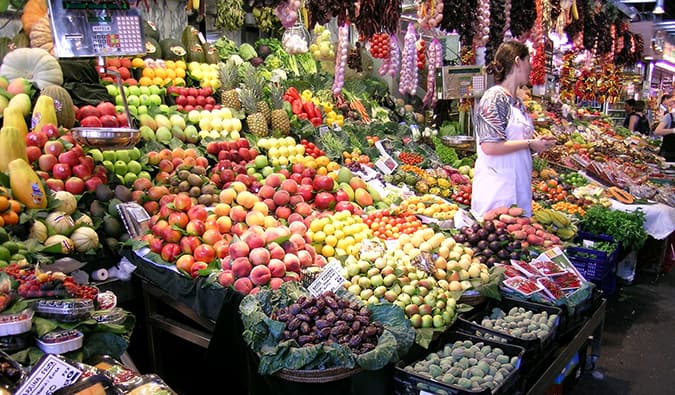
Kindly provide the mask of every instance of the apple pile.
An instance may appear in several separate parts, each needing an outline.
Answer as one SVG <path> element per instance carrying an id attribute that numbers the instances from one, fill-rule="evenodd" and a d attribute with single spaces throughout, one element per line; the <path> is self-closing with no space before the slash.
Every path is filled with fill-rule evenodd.
<path id="1" fill-rule="evenodd" d="M 108 128 L 129 127 L 129 121 L 124 111 L 118 112 L 114 103 L 104 101 L 95 106 L 91 105 L 85 105 L 79 108 L 76 113 L 76 118 L 81 127 L 95 127 L 97 128 L 104 127 Z"/>
<path id="2" fill-rule="evenodd" d="M 374 259 L 357 259 L 353 257 L 348 257 L 344 264 L 343 275 L 347 280 L 344 285 L 350 293 L 358 297 L 367 304 L 386 302 L 392 303 L 403 309 L 414 328 L 444 328 L 452 324 L 456 317 L 456 301 L 449 290 L 441 286 L 441 280 L 436 280 L 425 271 L 415 267 L 410 257 L 401 250 L 397 249 L 382 252 Z"/>
<path id="3" fill-rule="evenodd" d="M 242 127 L 241 119 L 233 115 L 231 109 L 217 105 L 211 110 L 200 110 L 194 109 L 186 113 L 188 120 L 191 124 L 199 126 L 199 134 L 202 139 L 223 140 L 221 139 L 232 140 L 239 140 Z"/>
<path id="4" fill-rule="evenodd" d="M 99 163 L 103 165 L 110 174 L 114 174 L 118 179 L 121 184 L 131 187 L 137 178 L 145 178 L 152 180 L 150 173 L 146 171 L 140 161 L 142 153 L 137 147 L 131 149 L 110 151 L 101 151 L 97 149 L 90 149 L 87 153 L 94 159 L 95 163 Z"/>
<path id="5" fill-rule="evenodd" d="M 207 153 L 217 160 L 210 173 L 211 180 L 220 188 L 224 187 L 229 183 L 236 180 L 244 182 L 248 187 L 254 180 L 258 181 L 254 189 L 259 187 L 259 181 L 263 179 L 262 175 L 255 176 L 257 167 L 248 165 L 255 162 L 259 158 L 258 151 L 254 148 L 250 147 L 249 141 L 243 137 L 235 141 L 214 141 L 207 143 L 206 149 Z"/>
<path id="6" fill-rule="evenodd" d="M 306 234 L 307 228 L 303 222 L 297 221 L 287 226 L 281 226 L 264 229 L 258 226 L 251 227 L 229 245 L 228 256 L 221 260 L 222 271 L 218 276 L 219 283 L 224 287 L 233 286 L 235 290 L 243 294 L 256 293 L 261 286 L 269 285 L 272 289 L 278 289 L 284 281 L 299 281 L 301 277 L 303 268 L 314 266 L 323 266 L 326 262 L 324 257 L 316 253 Z"/>
<path id="7" fill-rule="evenodd" d="M 31 131 L 26 136 L 26 149 L 29 162 L 51 190 L 56 191 L 65 190 L 75 195 L 81 194 L 85 191 L 94 191 L 98 184 L 107 183 L 108 179 L 105 167 L 101 165 L 96 165 L 93 158 L 85 153 L 82 147 L 75 143 L 69 132 L 62 135 L 60 130 L 54 124 L 46 124 L 38 131 Z"/>
<path id="8" fill-rule="evenodd" d="M 213 96 L 214 91 L 212 87 L 208 86 L 200 88 L 190 87 L 169 86 L 167 89 L 167 94 L 173 97 L 177 110 L 183 112 L 189 112 L 193 110 L 205 110 L 209 111 L 221 108 Z"/>

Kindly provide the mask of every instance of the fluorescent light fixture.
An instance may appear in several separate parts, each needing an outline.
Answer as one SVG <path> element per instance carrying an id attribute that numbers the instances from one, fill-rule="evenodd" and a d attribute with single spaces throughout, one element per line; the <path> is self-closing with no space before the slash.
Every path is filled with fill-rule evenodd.
<path id="1" fill-rule="evenodd" d="M 669 71 L 673 73 L 675 73 L 675 66 L 667 62 L 659 61 L 655 63 L 655 66 Z"/>
<path id="2" fill-rule="evenodd" d="M 665 13 L 663 6 L 664 6 L 664 1 L 662 0 L 657 0 L 656 3 L 654 10 L 653 9 L 652 13 L 657 15 L 661 15 Z"/>
<path id="3" fill-rule="evenodd" d="M 653 60 L 653 57 L 649 56 L 647 56 L 643 58 L 645 59 L 644 60 L 650 61 Z"/>

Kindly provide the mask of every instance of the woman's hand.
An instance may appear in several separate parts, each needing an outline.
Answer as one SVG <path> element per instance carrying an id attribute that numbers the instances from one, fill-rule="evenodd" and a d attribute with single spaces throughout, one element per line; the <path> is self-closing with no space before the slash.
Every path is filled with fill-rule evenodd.
<path id="1" fill-rule="evenodd" d="M 535 139 L 528 140 L 528 146 L 532 152 L 537 153 L 543 152 L 547 150 L 556 144 L 556 138 L 553 136 L 544 136 L 539 138 Z"/>

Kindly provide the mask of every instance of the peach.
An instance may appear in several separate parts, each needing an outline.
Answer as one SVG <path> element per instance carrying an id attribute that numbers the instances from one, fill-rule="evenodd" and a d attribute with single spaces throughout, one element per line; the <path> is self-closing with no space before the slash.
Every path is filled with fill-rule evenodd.
<path id="1" fill-rule="evenodd" d="M 210 229 L 205 231 L 202 235 L 202 240 L 206 243 L 213 246 L 217 242 L 223 239 L 222 235 L 219 230 L 215 229 Z"/>
<path id="2" fill-rule="evenodd" d="M 215 243 L 213 246 L 216 252 L 216 257 L 220 259 L 229 258 L 229 246 L 230 240 L 224 237 L 224 238 Z"/>
<path id="3" fill-rule="evenodd" d="M 321 267 L 325 266 L 327 263 L 327 261 L 325 257 L 321 255 L 316 255 L 314 263 L 316 266 Z"/>
<path id="4" fill-rule="evenodd" d="M 235 181 L 230 184 L 230 188 L 232 188 L 238 193 L 240 193 L 247 190 L 247 188 L 245 184 L 243 182 L 239 181 Z"/>
<path id="5" fill-rule="evenodd" d="M 255 286 L 257 287 L 252 288 L 250 292 L 249 291 L 249 295 L 256 295 L 261 289 L 261 287 L 259 286 Z"/>
<path id="6" fill-rule="evenodd" d="M 177 259 L 175 264 L 177 269 L 182 270 L 189 273 L 191 270 L 191 268 L 195 261 L 195 259 L 192 255 L 188 255 L 186 254 L 181 256 Z"/>
<path id="7" fill-rule="evenodd" d="M 283 206 L 278 206 L 275 211 L 276 216 L 283 219 L 287 219 L 289 217 L 291 213 L 291 209 L 287 207 Z"/>
<path id="8" fill-rule="evenodd" d="M 274 277 L 270 279 L 269 285 L 273 290 L 279 289 L 284 282 L 283 279 Z"/>
<path id="9" fill-rule="evenodd" d="M 285 251 L 284 250 L 279 244 L 275 242 L 267 243 L 267 247 L 270 252 L 271 258 L 274 259 L 282 260 L 283 259 L 285 255 Z"/>
<path id="10" fill-rule="evenodd" d="M 218 276 L 218 282 L 219 282 L 221 286 L 226 287 L 232 286 L 235 280 L 233 272 L 230 270 L 223 270 Z"/>
<path id="11" fill-rule="evenodd" d="M 271 228 L 275 227 L 280 226 L 280 223 L 275 217 L 268 215 L 266 216 L 265 217 L 263 227 L 267 229 L 267 228 Z"/>
<path id="12" fill-rule="evenodd" d="M 290 230 L 292 234 L 296 234 L 303 235 L 303 236 L 307 233 L 307 229 L 306 225 L 302 222 L 293 222 L 289 224 L 289 230 Z"/>
<path id="13" fill-rule="evenodd" d="M 301 203 L 305 202 L 304 197 L 296 194 L 297 195 L 291 195 L 289 201 L 289 205 L 294 207 L 295 206 Z"/>
<path id="14" fill-rule="evenodd" d="M 229 248 L 229 252 L 230 256 L 234 259 L 242 257 L 248 257 L 250 250 L 249 246 L 246 242 L 242 241 L 237 241 L 230 244 Z"/>
<path id="15" fill-rule="evenodd" d="M 231 270 L 231 265 L 233 260 L 230 256 L 226 256 L 222 258 L 221 259 L 220 265 L 222 270 Z"/>
<path id="16" fill-rule="evenodd" d="M 280 190 L 274 193 L 273 199 L 274 203 L 278 206 L 282 206 L 288 204 L 290 201 L 291 196 L 287 191 L 283 190 Z"/>
<path id="17" fill-rule="evenodd" d="M 269 251 L 263 247 L 259 247 L 252 250 L 249 254 L 249 259 L 254 266 L 263 265 L 267 265 L 270 261 L 271 256 Z"/>
<path id="18" fill-rule="evenodd" d="M 300 214 L 296 213 L 291 213 L 287 219 L 287 221 L 289 225 L 293 223 L 294 222 L 303 222 L 303 218 L 304 219 Z"/>
<path id="19" fill-rule="evenodd" d="M 241 257 L 234 259 L 231 265 L 231 269 L 234 274 L 237 278 L 244 277 L 248 276 L 252 268 L 252 265 L 247 257 Z"/>
<path id="20" fill-rule="evenodd" d="M 254 285 L 262 285 L 266 284 L 270 281 L 271 277 L 271 273 L 268 267 L 263 265 L 258 265 L 260 266 L 256 266 L 251 270 L 250 277 Z"/>
<path id="21" fill-rule="evenodd" d="M 251 209 L 255 203 L 255 202 L 260 201 L 258 197 L 252 193 L 248 191 L 244 191 L 242 192 L 241 192 L 237 195 L 236 202 L 242 206 L 248 209 Z"/>
<path id="22" fill-rule="evenodd" d="M 304 217 L 305 217 L 309 216 L 312 212 L 312 206 L 305 202 L 301 202 L 303 203 L 298 203 L 295 207 L 295 212 L 299 214 Z"/>
<path id="23" fill-rule="evenodd" d="M 263 202 L 268 208 L 268 213 L 273 211 L 276 210 L 276 205 L 273 200 L 274 199 L 268 198 L 263 201 Z"/>
<path id="24" fill-rule="evenodd" d="M 299 258 L 296 255 L 289 253 L 285 255 L 283 260 L 286 268 L 286 271 L 299 273 L 301 268 L 300 262 Z"/>
<path id="25" fill-rule="evenodd" d="M 231 233 L 235 235 L 240 236 L 248 229 L 248 225 L 245 224 L 240 222 L 233 225 L 231 229 Z"/>
<path id="26" fill-rule="evenodd" d="M 214 207 L 214 214 L 218 217 L 228 216 L 230 211 L 231 207 L 229 204 L 225 203 L 217 203 Z"/>
<path id="27" fill-rule="evenodd" d="M 219 201 L 222 203 L 230 204 L 234 201 L 237 196 L 237 191 L 233 188 L 230 187 L 222 190 L 219 195 Z"/>
<path id="28" fill-rule="evenodd" d="M 289 240 L 291 239 L 288 240 L 281 243 L 281 246 L 287 254 L 296 254 L 298 250 L 298 249 L 294 243 Z"/>
<path id="29" fill-rule="evenodd" d="M 232 221 L 230 217 L 228 216 L 221 216 L 223 217 L 219 217 L 216 221 L 217 228 L 219 232 L 223 234 L 229 232 L 232 226 Z"/>
<path id="30" fill-rule="evenodd" d="M 255 202 L 252 208 L 253 213 L 254 212 L 258 212 L 265 216 L 269 214 L 269 208 L 266 203 L 265 203 L 261 201 L 257 201 L 259 202 Z"/>
<path id="31" fill-rule="evenodd" d="M 275 188 L 269 185 L 263 185 L 258 192 L 258 196 L 263 199 L 267 199 L 273 197 L 276 191 Z"/>
<path id="32" fill-rule="evenodd" d="M 291 179 L 285 179 L 281 184 L 281 189 L 286 191 L 290 194 L 294 194 L 297 192 L 298 188 L 298 184 L 295 180 Z"/>
<path id="33" fill-rule="evenodd" d="M 245 236 L 244 239 L 245 242 L 251 251 L 255 249 L 264 247 L 266 243 L 266 240 L 264 236 L 259 234 L 252 231 L 249 231 L 248 235 Z"/>
<path id="34" fill-rule="evenodd" d="M 270 270 L 272 277 L 279 277 L 279 278 L 284 276 L 286 272 L 286 266 L 284 262 L 280 259 L 271 259 L 268 264 L 267 266 Z"/>
<path id="35" fill-rule="evenodd" d="M 262 226 L 264 223 L 265 214 L 262 213 L 258 211 L 251 211 L 247 213 L 245 221 L 247 225 L 252 226 Z"/>
<path id="36" fill-rule="evenodd" d="M 200 220 L 196 219 L 188 222 L 186 226 L 186 232 L 190 235 L 200 236 L 205 232 L 206 228 L 204 222 Z"/>
<path id="37" fill-rule="evenodd" d="M 164 149 L 162 149 L 159 153 L 160 160 L 171 160 L 173 156 L 171 150 L 170 150 L 166 148 Z"/>
<path id="38" fill-rule="evenodd" d="M 233 222 L 238 223 L 243 222 L 247 219 L 246 218 L 248 212 L 246 209 L 241 206 L 235 206 L 231 208 L 229 215 Z"/>
<path id="39" fill-rule="evenodd" d="M 293 244 L 297 251 L 298 250 L 304 249 L 305 244 L 305 240 L 304 235 L 299 234 L 295 233 L 297 234 L 292 234 L 289 239 L 289 241 Z"/>
<path id="40" fill-rule="evenodd" d="M 282 182 L 282 179 L 279 173 L 273 173 L 269 175 L 268 175 L 265 180 L 265 185 L 272 186 L 270 187 L 276 188 L 280 186 Z"/>
<path id="41" fill-rule="evenodd" d="M 312 266 L 313 262 L 313 259 L 309 252 L 305 250 L 299 250 L 297 254 L 299 260 L 302 267 L 307 267 Z"/>
<path id="42" fill-rule="evenodd" d="M 288 235 L 290 232 L 287 231 L 287 228 L 281 227 L 277 227 L 275 228 L 270 228 L 265 230 L 265 236 L 267 245 L 268 244 L 280 238 L 281 237 Z"/>
<path id="43" fill-rule="evenodd" d="M 251 281 L 248 277 L 241 277 L 243 278 L 239 278 L 234 282 L 233 286 L 236 291 L 242 294 L 247 295 L 250 293 L 253 288 L 253 285 Z"/>

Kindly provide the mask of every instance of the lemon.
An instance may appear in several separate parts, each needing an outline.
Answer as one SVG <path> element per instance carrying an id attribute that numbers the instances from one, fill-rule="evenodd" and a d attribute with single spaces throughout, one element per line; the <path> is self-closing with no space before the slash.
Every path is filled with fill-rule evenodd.
<path id="1" fill-rule="evenodd" d="M 332 246 L 328 245 L 324 245 L 321 250 L 321 254 L 326 257 L 330 257 L 334 256 L 335 252 L 334 248 Z"/>
<path id="2" fill-rule="evenodd" d="M 314 233 L 313 242 L 323 243 L 326 238 L 326 234 L 322 231 L 321 230 Z"/>
<path id="3" fill-rule="evenodd" d="M 337 245 L 338 241 L 338 239 L 333 235 L 327 235 L 325 241 L 326 245 L 328 245 L 332 247 L 334 247 Z"/>

